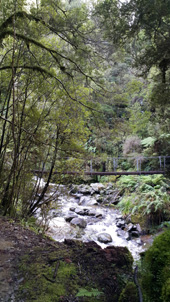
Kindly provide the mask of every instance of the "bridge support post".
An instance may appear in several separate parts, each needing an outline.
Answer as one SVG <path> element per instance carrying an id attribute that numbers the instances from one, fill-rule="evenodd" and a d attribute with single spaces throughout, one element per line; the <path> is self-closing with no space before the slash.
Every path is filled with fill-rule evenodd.
<path id="1" fill-rule="evenodd" d="M 114 172 L 116 172 L 118 163 L 118 159 L 114 158 L 113 159 L 113 164 Z"/>
<path id="2" fill-rule="evenodd" d="M 90 165 L 90 173 L 93 173 L 92 160 L 91 158 Z"/>
<path id="3" fill-rule="evenodd" d="M 160 170 L 162 165 L 161 160 L 161 156 L 159 156 L 159 160 L 160 168 Z"/>
<path id="4" fill-rule="evenodd" d="M 137 158 L 137 171 L 139 171 L 139 160 Z"/>

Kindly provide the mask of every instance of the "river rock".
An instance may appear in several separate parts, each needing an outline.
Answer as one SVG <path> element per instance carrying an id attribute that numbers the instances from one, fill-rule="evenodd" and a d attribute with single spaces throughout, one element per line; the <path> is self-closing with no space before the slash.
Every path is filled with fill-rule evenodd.
<path id="1" fill-rule="evenodd" d="M 91 183 L 90 185 L 92 189 L 92 193 L 100 193 L 101 191 L 101 190 L 105 189 L 105 186 L 103 184 L 99 183 Z"/>
<path id="2" fill-rule="evenodd" d="M 77 217 L 77 215 L 75 213 L 71 212 L 70 213 L 69 212 L 65 218 L 64 217 L 65 221 L 70 222 L 72 219 Z"/>
<path id="3" fill-rule="evenodd" d="M 126 225 L 125 220 L 121 219 L 119 220 L 117 220 L 116 225 L 118 228 L 124 229 Z"/>
<path id="4" fill-rule="evenodd" d="M 114 188 L 113 184 L 112 183 L 108 183 L 106 189 L 107 190 L 113 190 Z"/>
<path id="5" fill-rule="evenodd" d="M 106 195 L 110 195 L 114 194 L 115 190 L 111 189 L 107 190 L 109 189 L 106 189 L 105 192 Z"/>
<path id="6" fill-rule="evenodd" d="M 105 198 L 101 195 L 95 195 L 95 200 L 96 198 L 97 203 L 103 203 L 104 199 Z"/>
<path id="7" fill-rule="evenodd" d="M 139 237 L 139 232 L 137 231 L 133 231 L 130 233 L 131 237 L 137 237 L 135 238 Z"/>
<path id="8" fill-rule="evenodd" d="M 112 236 L 111 238 L 110 234 L 106 233 L 102 233 L 100 234 L 99 234 L 97 238 L 99 242 L 103 243 L 107 243 L 112 242 Z"/>
<path id="9" fill-rule="evenodd" d="M 78 203 L 80 205 L 84 205 L 89 202 L 90 198 L 90 196 L 83 196 L 81 197 L 80 198 L 80 199 Z"/>
<path id="10" fill-rule="evenodd" d="M 82 184 L 78 186 L 78 193 L 87 194 L 91 194 L 92 190 L 92 188 L 88 185 L 86 185 Z"/>
<path id="11" fill-rule="evenodd" d="M 74 212 L 76 208 L 75 207 L 71 207 L 69 210 L 73 212 Z"/>
<path id="12" fill-rule="evenodd" d="M 53 218 L 58 217 L 58 213 L 57 210 L 53 209 L 50 211 L 49 210 L 49 214 L 48 212 L 50 219 Z"/>
<path id="13" fill-rule="evenodd" d="M 72 184 L 71 186 L 70 193 L 73 194 L 77 193 L 78 191 L 78 187 L 79 186 L 75 185 Z"/>
<path id="14" fill-rule="evenodd" d="M 93 210 L 89 210 L 88 212 L 88 216 L 96 216 L 96 211 L 92 209 Z"/>
<path id="15" fill-rule="evenodd" d="M 140 238 L 136 240 L 137 245 L 139 246 L 143 245 L 143 242 Z"/>
<path id="16" fill-rule="evenodd" d="M 88 215 L 89 210 L 85 208 L 76 208 L 75 211 L 76 214 L 84 216 L 84 215 Z"/>
<path id="17" fill-rule="evenodd" d="M 100 213 L 97 213 L 96 216 L 96 218 L 102 218 L 104 216 Z"/>
<path id="18" fill-rule="evenodd" d="M 85 228 L 87 225 L 86 221 L 84 219 L 80 218 L 73 218 L 71 221 L 71 225 L 78 226 L 81 228 Z"/>
<path id="19" fill-rule="evenodd" d="M 131 223 L 127 225 L 126 230 L 129 234 L 130 240 L 132 237 L 136 237 L 136 238 L 140 236 L 140 232 L 139 233 L 138 228 L 140 230 L 139 225 L 137 230 L 137 225 L 135 225 Z"/>
<path id="20" fill-rule="evenodd" d="M 95 198 L 90 198 L 90 195 L 89 197 L 85 196 L 83 196 L 80 198 L 79 205 L 83 205 L 88 206 L 97 205 L 98 204 Z"/>
<path id="21" fill-rule="evenodd" d="M 125 219 L 126 223 L 126 224 L 130 224 L 131 222 L 131 215 L 127 215 Z"/>
<path id="22" fill-rule="evenodd" d="M 134 223 L 129 223 L 126 228 L 126 231 L 129 232 L 136 231 L 137 230 L 136 225 L 132 224 Z"/>
<path id="23" fill-rule="evenodd" d="M 118 229 L 117 231 L 117 235 L 120 237 L 125 239 L 128 240 L 130 239 L 129 234 L 129 233 L 121 229 Z"/>
<path id="24" fill-rule="evenodd" d="M 142 230 L 140 224 L 136 224 L 136 228 L 139 234 L 143 233 L 142 232 Z"/>
<path id="25" fill-rule="evenodd" d="M 124 219 L 124 218 L 120 213 L 118 216 L 117 214 L 116 221 Z"/>

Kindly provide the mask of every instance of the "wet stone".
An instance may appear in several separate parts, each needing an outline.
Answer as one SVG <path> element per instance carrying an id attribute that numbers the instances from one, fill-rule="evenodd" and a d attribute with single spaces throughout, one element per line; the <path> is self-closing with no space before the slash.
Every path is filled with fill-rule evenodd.
<path id="1" fill-rule="evenodd" d="M 130 233 L 132 237 L 139 237 L 139 235 L 138 231 L 133 231 Z"/>
<path id="2" fill-rule="evenodd" d="M 84 219 L 80 218 L 74 218 L 71 220 L 71 224 L 75 226 L 79 226 L 81 228 L 85 228 L 87 225 L 87 223 Z"/>
<path id="3" fill-rule="evenodd" d="M 95 210 L 92 210 L 88 211 L 88 216 L 96 216 L 96 211 Z"/>
<path id="4" fill-rule="evenodd" d="M 110 234 L 106 233 L 102 233 L 100 234 L 99 234 L 97 238 L 99 242 L 103 243 L 107 243 L 112 242 L 112 236 L 111 238 Z"/>
<path id="5" fill-rule="evenodd" d="M 99 195 L 95 195 L 95 200 L 96 198 L 97 203 L 102 203 L 104 200 L 103 196 Z"/>
<path id="6" fill-rule="evenodd" d="M 104 216 L 100 213 L 99 213 L 94 216 L 97 218 L 102 218 Z"/>
<path id="7" fill-rule="evenodd" d="M 88 215 L 89 210 L 87 209 L 76 208 L 75 211 L 76 214 L 81 215 L 83 216 Z"/>
<path id="8" fill-rule="evenodd" d="M 139 233 L 141 234 L 142 232 L 142 228 L 141 230 L 140 224 L 136 224 L 136 228 Z"/>
<path id="9" fill-rule="evenodd" d="M 138 246 L 142 246 L 143 244 L 143 242 L 140 238 L 136 240 L 136 242 Z"/>
<path id="10" fill-rule="evenodd" d="M 135 227 L 137 226 L 131 223 L 127 225 L 126 230 L 127 231 L 129 232 L 136 231 L 137 228 Z"/>
<path id="11" fill-rule="evenodd" d="M 124 229 L 126 225 L 125 220 L 119 220 L 116 222 L 116 226 L 119 228 Z"/>
<path id="12" fill-rule="evenodd" d="M 91 198 L 90 196 L 86 197 L 87 196 L 84 196 L 80 198 L 79 205 L 89 206 L 96 205 L 97 205 L 97 202 L 95 198 Z"/>
<path id="13" fill-rule="evenodd" d="M 72 219 L 77 217 L 77 215 L 75 213 L 72 212 L 68 213 L 68 214 L 65 218 L 66 223 L 67 222 L 70 222 Z"/>
<path id="14" fill-rule="evenodd" d="M 129 236 L 128 232 L 125 231 L 121 229 L 119 229 L 118 231 L 117 229 L 117 234 L 118 236 L 127 240 L 131 239 L 129 237 Z"/>
<path id="15" fill-rule="evenodd" d="M 97 193 L 101 193 L 99 192 L 105 188 L 103 184 L 99 183 L 91 183 L 90 185 L 94 192 Z"/>
<path id="16" fill-rule="evenodd" d="M 79 185 L 78 188 L 78 193 L 87 194 L 91 194 L 91 192 L 92 188 L 88 185 Z"/>

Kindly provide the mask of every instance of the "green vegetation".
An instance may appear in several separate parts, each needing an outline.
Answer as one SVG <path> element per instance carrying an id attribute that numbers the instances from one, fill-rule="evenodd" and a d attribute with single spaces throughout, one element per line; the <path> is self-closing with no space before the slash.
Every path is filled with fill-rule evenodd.
<path id="1" fill-rule="evenodd" d="M 99 289 L 95 289 L 93 288 L 88 290 L 84 288 L 80 288 L 78 294 L 77 292 L 76 297 L 97 297 L 101 295 L 102 294 L 104 293 L 101 292 L 97 290 Z"/>
<path id="2" fill-rule="evenodd" d="M 77 241 L 72 241 L 70 245 L 59 243 L 58 246 L 48 244 L 45 248 L 37 248 L 33 247 L 30 253 L 22 257 L 19 270 L 21 275 L 23 277 L 19 288 L 19 292 L 16 301 L 20 301 L 24 298 L 25 302 L 38 301 L 52 302 L 55 301 L 61 302 L 73 299 L 81 302 L 92 302 L 96 301 L 103 302 L 108 302 L 113 299 L 118 300 L 120 295 L 128 280 L 132 283 L 133 278 L 132 265 L 132 256 L 126 248 L 115 248 L 114 252 L 115 252 L 113 259 L 112 258 L 108 261 L 105 254 L 95 243 L 84 244 Z M 133 292 L 128 294 L 133 297 Z"/>
<path id="3" fill-rule="evenodd" d="M 132 282 L 128 282 L 126 285 L 126 286 L 123 290 L 119 298 L 119 301 L 117 302 L 137 302 L 139 301 L 136 287 L 134 283 Z"/>
<path id="4" fill-rule="evenodd" d="M 168 302 L 170 298 L 170 288 L 169 284 L 170 276 L 170 252 L 169 248 L 170 244 L 170 229 L 168 228 L 164 233 L 155 238 L 153 245 L 146 252 L 142 261 L 142 284 L 143 290 L 145 297 L 145 302 L 153 302 L 151 301 L 160 302 Z"/>
<path id="5" fill-rule="evenodd" d="M 118 170 L 134 171 L 138 166 L 146 172 L 152 169 L 162 169 L 164 164 L 161 158 L 156 161 L 155 156 L 170 156 L 170 87 L 169 83 L 170 77 L 170 2 L 166 0 L 132 0 L 122 2 L 118 0 L 100 0 L 90 5 L 84 1 L 70 0 L 44 0 L 36 1 L 29 6 L 27 0 L 1 0 L 0 15 L 0 211 L 4 216 L 19 217 L 25 225 L 34 226 L 34 219 L 30 219 L 40 207 L 45 213 L 52 205 L 53 200 L 45 198 L 50 182 L 62 183 L 91 181 L 90 177 L 80 176 L 83 178 L 62 175 L 63 170 L 81 171 L 85 169 L 91 170 L 91 159 L 93 159 L 93 169 L 98 171 L 113 170 L 113 157 L 119 157 Z M 131 214 L 133 219 L 142 221 L 143 226 L 169 225 L 170 217 L 170 191 L 169 187 L 170 167 L 170 157 L 166 162 L 166 176 L 129 176 L 94 179 L 115 182 L 122 195 L 118 207 L 124 214 Z M 45 277 L 42 277 L 44 291 L 42 295 L 42 301 L 48 301 L 48 292 L 58 298 L 66 293 L 66 285 L 62 282 L 57 285 L 57 295 L 52 283 L 47 286 Z M 87 286 L 83 284 L 74 293 L 86 299 L 88 295 L 101 299 L 100 295 L 102 291 L 96 284 Z M 167 268 L 161 272 L 164 276 L 164 284 L 155 281 L 156 291 L 161 290 L 161 301 L 168 301 L 169 295 L 170 281 Z M 62 272 L 74 275 L 72 266 L 61 262 L 58 273 L 62 281 Z M 128 291 L 133 290 L 133 286 L 129 283 L 121 295 L 121 301 L 125 301 Z M 34 178 L 35 174 L 45 179 L 44 185 L 40 190 L 40 182 Z M 41 272 L 38 266 L 35 272 L 50 276 L 50 271 Z M 158 271 L 161 264 L 158 260 L 156 264 Z M 148 290 L 148 299 L 152 300 Z M 54 171 L 59 172 L 54 176 Z M 127 156 L 128 160 L 122 158 Z M 148 156 L 151 160 L 147 161 Z"/>
<path id="6" fill-rule="evenodd" d="M 95 158 L 94 169 L 99 171 L 113 168 L 111 161 L 107 163 L 107 158 L 126 156 L 138 157 L 141 167 L 146 171 L 153 167 L 158 168 L 160 164 L 153 159 L 150 163 L 145 161 L 145 156 L 168 155 L 170 151 L 169 128 L 169 111 L 168 107 L 169 93 L 168 83 L 169 75 L 169 56 L 166 52 L 169 33 L 168 26 L 169 6 L 168 2 L 154 1 L 156 5 L 151 5 L 150 1 L 141 2 L 136 0 L 125 2 L 120 6 L 117 0 L 101 1 L 90 7 L 82 1 L 43 0 L 31 5 L 30 9 L 25 6 L 26 1 L 21 0 L 9 1 L 7 6 L 6 1 L 2 1 L 0 16 L 1 41 L 0 58 L 0 75 L 1 79 L 0 90 L 0 172 L 0 204 L 4 215 L 20 216 L 26 218 L 34 214 L 40 205 L 51 206 L 44 200 L 50 181 L 67 182 L 73 180 L 71 176 L 52 175 L 56 169 L 59 173 L 65 170 L 82 171 L 85 167 L 90 170 L 90 159 Z M 48 171 L 45 177 L 46 183 L 40 193 L 38 184 L 32 181 L 34 170 L 38 170 L 40 177 L 44 176 L 42 171 Z M 131 170 L 136 166 L 135 160 L 121 161 L 120 169 Z M 151 20 L 147 16 L 148 10 L 152 16 Z M 138 69 L 144 72 L 139 76 Z M 85 182 L 89 178 L 81 177 Z M 151 32 L 149 22 L 153 27 Z M 40 198 L 36 198 L 38 192 Z"/>
<path id="7" fill-rule="evenodd" d="M 166 178 L 161 175 L 152 176 L 123 176 L 119 179 L 117 183 L 118 187 L 123 188 L 124 192 L 123 196 L 121 200 L 117 206 L 124 214 L 128 214 L 137 215 L 143 219 L 141 220 L 145 220 L 145 226 L 152 225 L 156 225 L 161 224 L 162 221 L 170 220 L 170 197 L 167 191 L 169 187 L 166 181 Z"/>

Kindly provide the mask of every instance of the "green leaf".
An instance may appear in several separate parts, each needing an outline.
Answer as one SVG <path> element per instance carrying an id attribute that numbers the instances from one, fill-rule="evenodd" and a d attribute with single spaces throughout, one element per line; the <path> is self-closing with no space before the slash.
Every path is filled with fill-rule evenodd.
<path id="1" fill-rule="evenodd" d="M 141 144 L 145 147 L 149 147 L 153 146 L 155 141 L 156 141 L 156 138 L 154 137 L 148 137 L 144 139 L 141 141 Z"/>
<path id="2" fill-rule="evenodd" d="M 76 297 L 92 297 L 92 296 L 96 297 L 102 294 L 104 293 L 97 290 L 99 289 L 97 289 L 91 288 L 93 289 L 89 290 L 88 290 L 84 288 L 80 288 L 78 293 L 77 293 Z"/>

